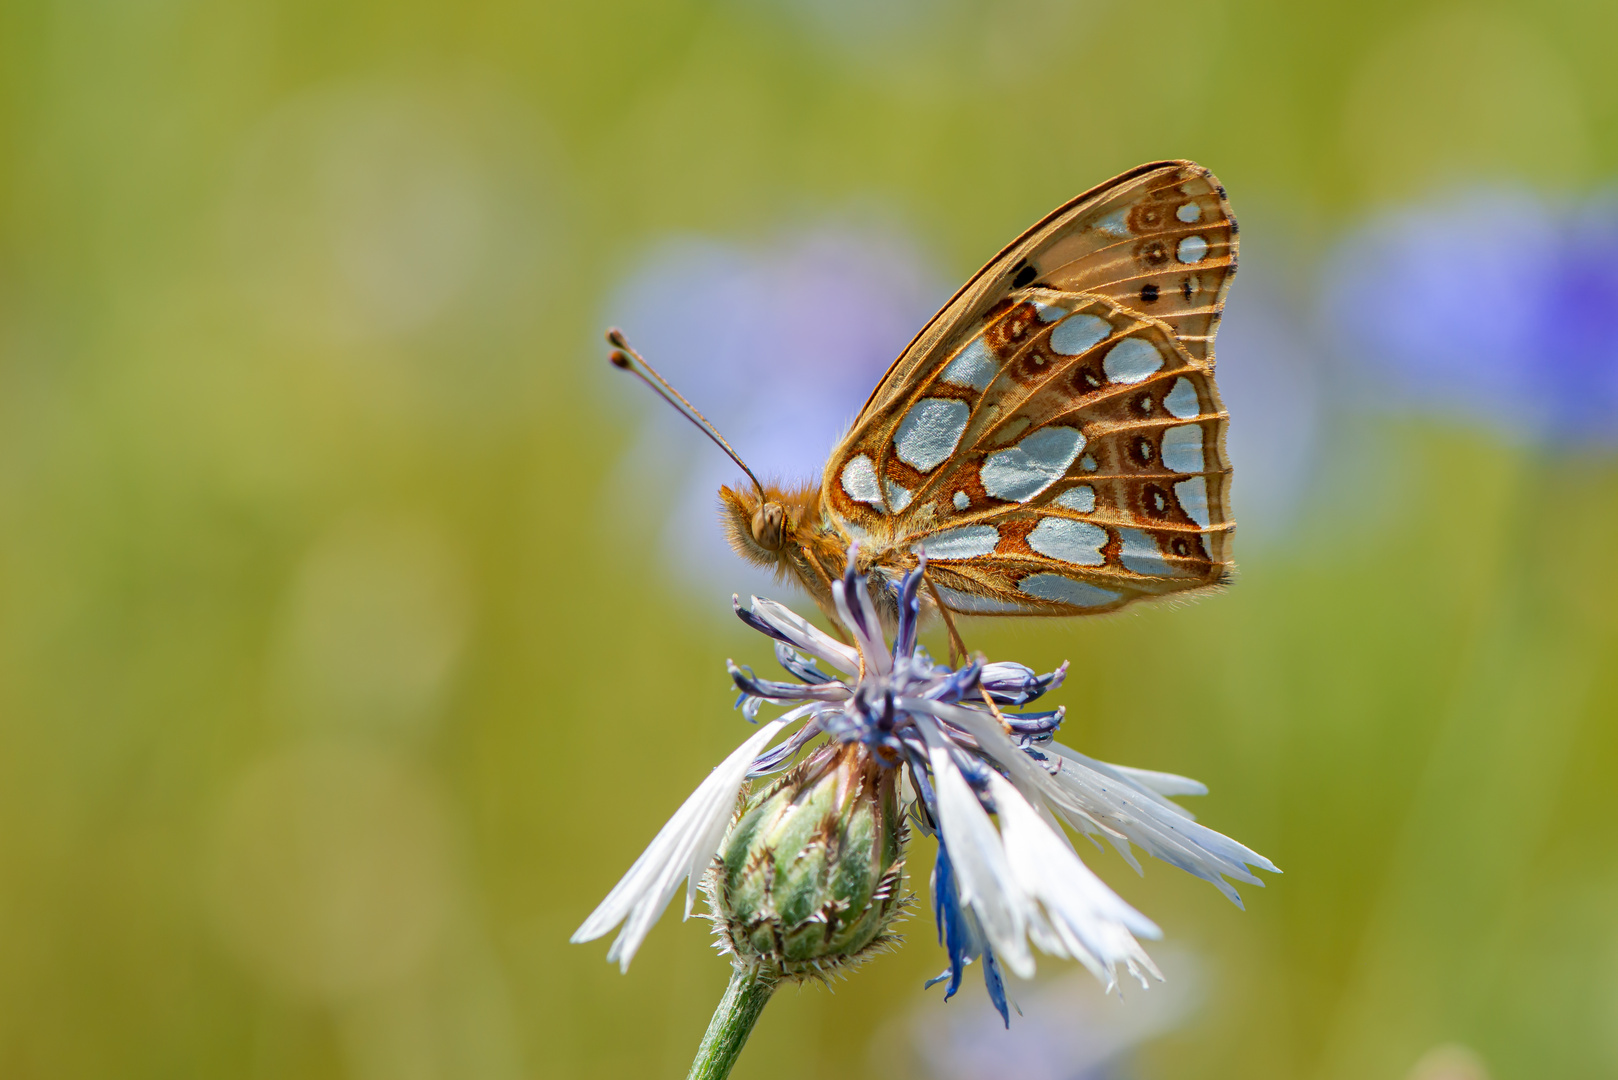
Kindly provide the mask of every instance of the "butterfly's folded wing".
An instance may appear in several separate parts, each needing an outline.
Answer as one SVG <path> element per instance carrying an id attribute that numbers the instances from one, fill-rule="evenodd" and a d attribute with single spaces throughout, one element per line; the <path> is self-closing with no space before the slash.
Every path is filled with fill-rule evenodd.
<path id="1" fill-rule="evenodd" d="M 959 292 L 896 361 L 830 460 L 821 490 L 824 509 L 871 550 L 893 557 L 920 548 L 928 552 L 931 579 L 945 605 L 962 613 L 1063 615 L 1113 610 L 1135 599 L 1220 584 L 1229 569 L 1228 461 L 1223 447 L 1226 419 L 1212 376 L 1212 338 L 1235 261 L 1235 224 L 1217 181 L 1200 166 L 1172 161 L 1136 169 L 1061 208 L 1003 251 Z"/>

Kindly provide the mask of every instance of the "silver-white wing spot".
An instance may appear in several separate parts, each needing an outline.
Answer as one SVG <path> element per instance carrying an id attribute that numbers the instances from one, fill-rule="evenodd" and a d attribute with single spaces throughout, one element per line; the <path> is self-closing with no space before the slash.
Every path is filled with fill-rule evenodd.
<path id="1" fill-rule="evenodd" d="M 1081 607 L 1091 607 L 1102 606 L 1117 600 L 1120 594 L 1053 573 L 1039 573 L 1025 578 L 1018 584 L 1021 591 L 1036 597 Z"/>
<path id="2" fill-rule="evenodd" d="M 1016 446 L 988 455 L 981 466 L 980 477 L 986 492 L 994 498 L 1022 503 L 1042 492 L 1063 475 L 1084 447 L 1085 439 L 1079 429 L 1059 426 L 1042 428 L 1023 438 Z"/>
<path id="3" fill-rule="evenodd" d="M 853 500 L 866 503 L 880 510 L 886 509 L 873 464 L 868 456 L 861 454 L 849 460 L 843 468 L 840 479 L 844 491 Z"/>
<path id="4" fill-rule="evenodd" d="M 1047 323 L 1054 322 L 1066 315 L 1069 308 L 1058 304 L 1051 304 L 1036 300 L 1032 302 L 1040 321 Z"/>
<path id="5" fill-rule="evenodd" d="M 1180 419 L 1189 419 L 1198 415 L 1201 410 L 1196 391 L 1190 380 L 1182 377 L 1177 380 L 1169 393 L 1164 399 L 1164 405 L 1170 414 Z"/>
<path id="6" fill-rule="evenodd" d="M 1193 223 L 1200 220 L 1202 213 L 1201 205 L 1193 201 L 1182 205 L 1176 210 L 1176 218 L 1183 223 Z"/>
<path id="7" fill-rule="evenodd" d="M 914 493 L 889 479 L 884 478 L 884 487 L 887 493 L 888 505 L 894 513 L 902 512 L 909 504 Z"/>
<path id="8" fill-rule="evenodd" d="M 970 499 L 965 491 L 957 491 L 952 498 L 952 503 L 958 512 L 967 510 L 970 504 Z"/>
<path id="9" fill-rule="evenodd" d="M 1125 568 L 1135 573 L 1147 576 L 1183 576 L 1186 571 L 1167 562 L 1155 540 L 1143 531 L 1132 529 L 1120 529 L 1121 546 L 1120 560 Z"/>
<path id="10" fill-rule="evenodd" d="M 991 354 L 985 340 L 980 336 L 969 342 L 942 372 L 941 378 L 944 382 L 981 391 L 987 388 L 999 370 L 999 363 Z"/>
<path id="11" fill-rule="evenodd" d="M 1081 313 L 1066 318 L 1052 330 L 1049 340 L 1052 349 L 1064 355 L 1079 355 L 1111 336 L 1112 327 L 1106 320 L 1094 315 Z"/>
<path id="12" fill-rule="evenodd" d="M 1116 211 L 1097 221 L 1094 227 L 1102 232 L 1119 237 L 1126 237 L 1131 234 L 1127 224 L 1128 207 Z"/>
<path id="13" fill-rule="evenodd" d="M 1194 264 L 1200 261 L 1206 256 L 1209 245 L 1204 237 L 1197 235 L 1191 235 L 1181 240 L 1177 248 L 1176 257 L 1181 264 Z"/>
<path id="14" fill-rule="evenodd" d="M 953 453 L 966 427 L 970 414 L 970 407 L 966 402 L 948 398 L 925 398 L 915 403 L 898 425 L 894 435 L 895 450 L 900 460 L 924 473 L 931 471 Z"/>
<path id="15" fill-rule="evenodd" d="M 1142 338 L 1127 338 L 1110 349 L 1103 360 L 1103 369 L 1110 382 L 1124 384 L 1140 383 L 1163 366 L 1164 358 L 1156 347 Z"/>
<path id="16" fill-rule="evenodd" d="M 1210 528 L 1210 514 L 1207 498 L 1207 488 L 1205 478 L 1198 476 L 1173 484 L 1175 494 L 1183 511 L 1203 528 Z"/>
<path id="17" fill-rule="evenodd" d="M 994 525 L 976 525 L 944 530 L 927 537 L 920 546 L 928 559 L 971 559 L 991 553 L 999 543 L 999 531 Z"/>
<path id="18" fill-rule="evenodd" d="M 1161 444 L 1162 463 L 1165 467 L 1176 472 L 1200 472 L 1204 470 L 1203 453 L 1203 434 L 1201 426 L 1196 424 L 1186 424 L 1168 428 L 1164 433 Z"/>
<path id="19" fill-rule="evenodd" d="M 1095 509 L 1096 498 L 1094 489 L 1087 485 L 1080 485 L 1064 492 L 1053 500 L 1053 505 L 1072 510 L 1085 513 L 1091 512 Z"/>
<path id="20" fill-rule="evenodd" d="M 1027 542 L 1034 551 L 1052 558 L 1077 565 L 1101 566 L 1106 562 L 1101 550 L 1109 542 L 1106 530 L 1093 524 L 1064 518 L 1045 517 L 1028 533 Z"/>

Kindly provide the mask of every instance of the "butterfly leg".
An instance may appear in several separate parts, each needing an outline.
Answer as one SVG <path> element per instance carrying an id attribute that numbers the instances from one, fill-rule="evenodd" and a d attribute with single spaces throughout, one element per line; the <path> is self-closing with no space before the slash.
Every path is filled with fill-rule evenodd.
<path id="1" fill-rule="evenodd" d="M 802 548 L 802 553 L 805 559 L 815 572 L 819 580 L 825 595 L 829 598 L 832 592 L 832 578 L 811 549 L 806 546 Z"/>
<path id="2" fill-rule="evenodd" d="M 853 639 L 838 617 L 832 597 L 832 583 L 834 579 L 824 566 L 813 550 L 806 545 L 800 549 L 804 561 L 813 573 L 815 580 L 811 592 L 818 605 L 828 618 L 835 636 L 845 644 L 853 644 Z M 810 585 L 809 579 L 800 570 L 799 575 L 805 585 Z"/>
<path id="3" fill-rule="evenodd" d="M 950 667 L 956 667 L 967 655 L 967 650 L 947 608 L 933 583 L 930 579 L 924 579 L 935 604 L 946 626 L 950 642 Z"/>
<path id="4" fill-rule="evenodd" d="M 1003 731 L 1010 735 L 1012 730 L 1005 717 L 998 708 L 989 692 L 980 685 L 979 690 L 980 695 L 992 714 L 997 718 Z"/>

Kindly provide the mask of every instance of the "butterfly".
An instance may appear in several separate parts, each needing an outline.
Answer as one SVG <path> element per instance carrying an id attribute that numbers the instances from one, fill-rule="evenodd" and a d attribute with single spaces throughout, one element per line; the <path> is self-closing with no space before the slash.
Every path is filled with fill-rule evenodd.
<path id="1" fill-rule="evenodd" d="M 1237 263 L 1237 228 L 1224 189 L 1210 171 L 1187 160 L 1140 165 L 1076 197 L 1027 230 L 979 270 L 920 331 L 887 371 L 831 455 L 820 481 L 787 488 L 763 485 L 718 432 L 613 330 L 613 363 L 640 376 L 719 444 L 746 473 L 753 487 L 720 488 L 721 517 L 731 544 L 742 557 L 801 584 L 836 624 L 831 584 L 843 575 L 851 543 L 885 622 L 897 618 L 897 582 L 926 555 L 924 594 L 949 626 L 952 648 L 965 652 L 951 616 L 1073 616 L 1111 612 L 1142 599 L 1191 594 L 1227 583 L 1231 573 L 1230 466 L 1224 446 L 1228 419 L 1214 381 L 1214 336 Z"/>

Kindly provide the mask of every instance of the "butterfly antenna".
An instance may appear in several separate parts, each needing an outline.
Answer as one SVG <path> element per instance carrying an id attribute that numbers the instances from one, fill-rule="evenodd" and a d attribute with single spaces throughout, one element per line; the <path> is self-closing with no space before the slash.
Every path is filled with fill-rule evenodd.
<path id="1" fill-rule="evenodd" d="M 752 480 L 762 499 L 766 497 L 763 485 L 718 430 L 676 390 L 637 352 L 630 346 L 620 330 L 613 328 L 606 333 L 606 339 L 614 350 L 609 357 L 611 364 L 635 375 L 716 443 L 743 471 Z"/>

